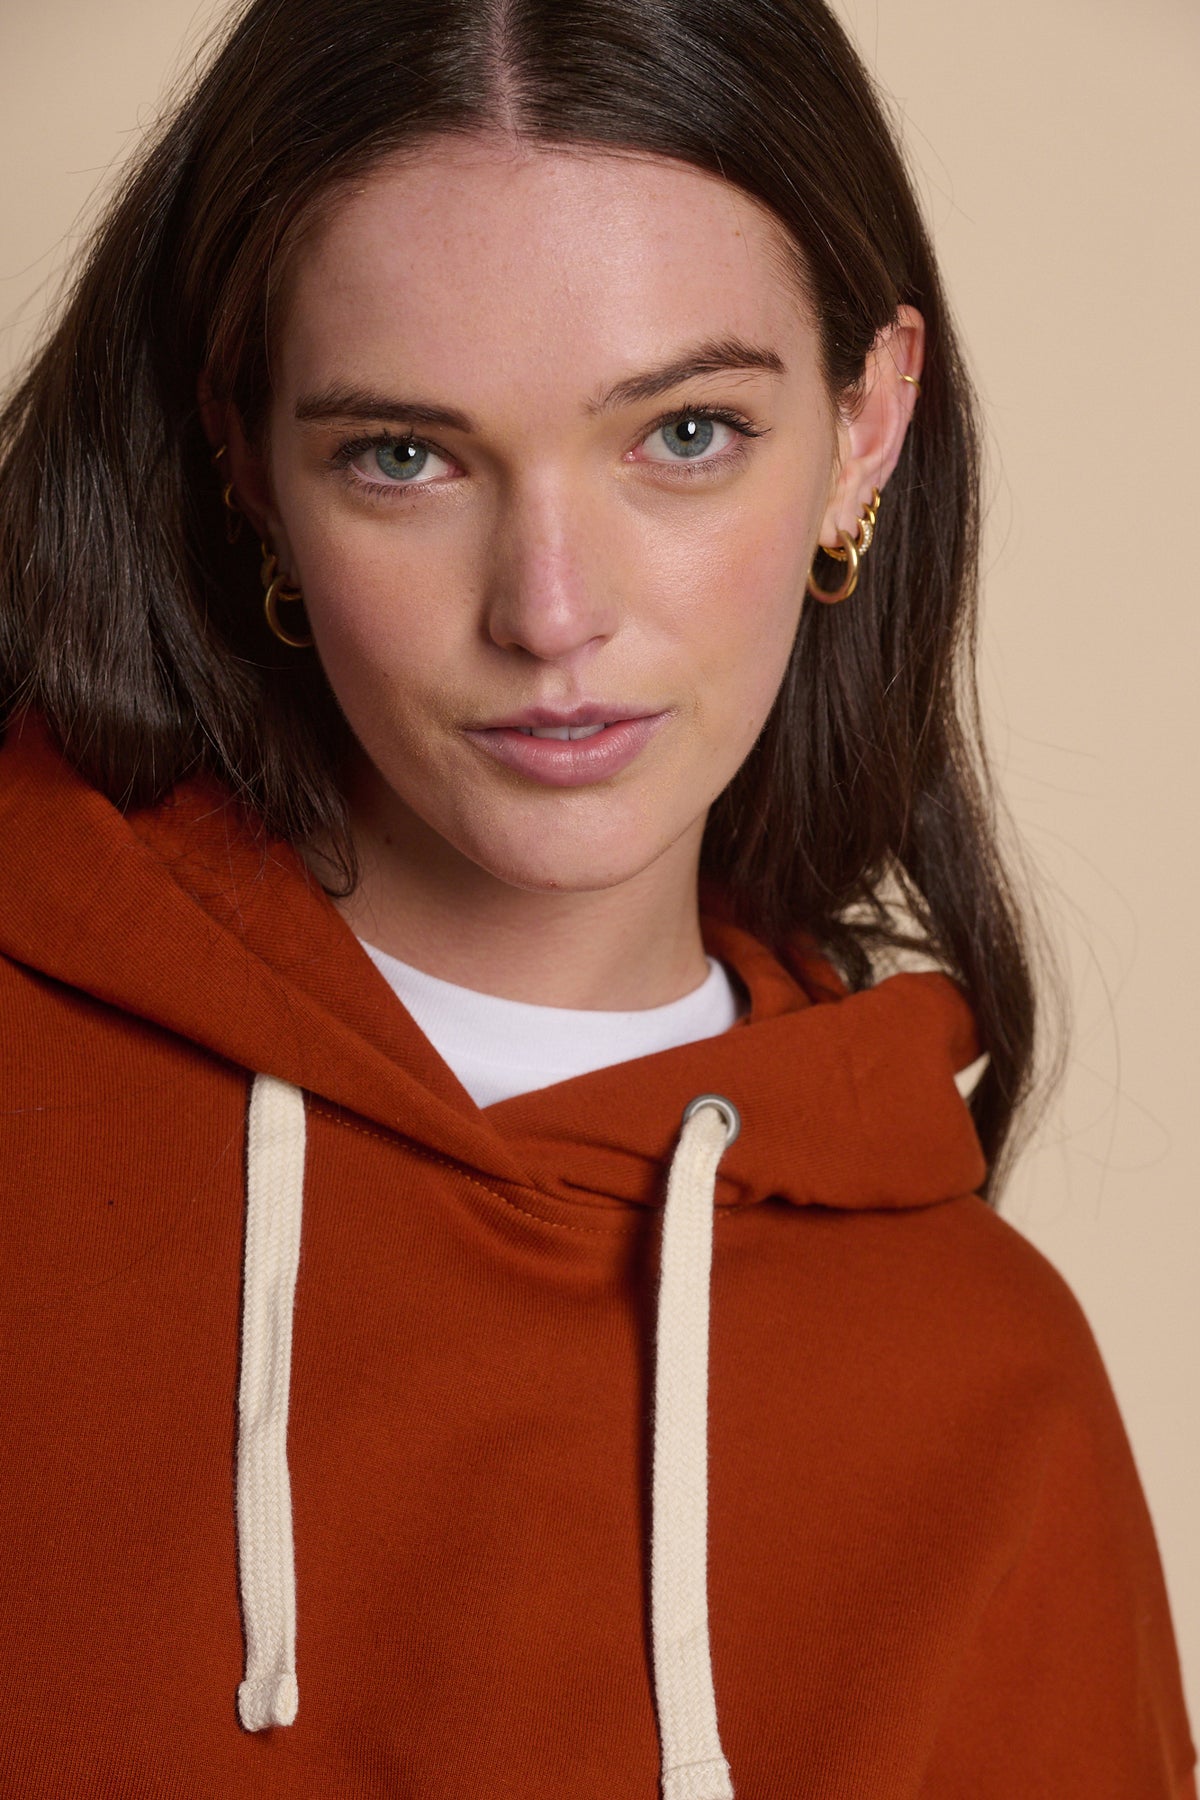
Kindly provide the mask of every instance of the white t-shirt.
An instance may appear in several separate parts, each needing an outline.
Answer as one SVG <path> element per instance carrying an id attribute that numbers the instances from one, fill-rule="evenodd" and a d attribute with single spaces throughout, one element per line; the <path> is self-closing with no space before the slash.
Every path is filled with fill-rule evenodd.
<path id="1" fill-rule="evenodd" d="M 577 1010 L 523 1003 L 475 991 L 429 975 L 364 942 L 363 948 L 458 1079 L 480 1108 L 587 1072 L 722 1033 L 736 1022 L 742 1006 L 723 964 L 710 957 L 708 978 L 691 993 L 667 1005 L 632 1011 Z"/>

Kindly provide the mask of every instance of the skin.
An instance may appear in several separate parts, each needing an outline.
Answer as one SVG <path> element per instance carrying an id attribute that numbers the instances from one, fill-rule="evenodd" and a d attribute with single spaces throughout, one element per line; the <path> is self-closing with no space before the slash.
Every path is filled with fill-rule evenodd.
<path id="1" fill-rule="evenodd" d="M 539 149 L 487 137 L 436 141 L 416 155 L 383 163 L 327 209 L 290 269 L 273 363 L 274 394 L 263 444 L 250 447 L 235 416 L 207 404 L 210 433 L 228 439 L 236 497 L 300 590 L 318 654 L 361 749 L 348 794 L 364 879 L 340 910 L 358 935 L 430 973 L 492 994 L 561 1007 L 635 1009 L 677 1000 L 706 978 L 696 893 L 706 812 L 752 748 L 786 670 L 816 544 L 836 545 L 895 467 L 915 399 L 924 338 L 920 315 L 906 307 L 869 358 L 865 403 L 843 418 L 822 387 L 816 329 L 781 265 L 782 227 L 742 190 L 676 162 L 630 153 Z M 627 769 L 579 788 L 548 787 L 497 763 L 462 734 L 535 704 L 563 708 L 595 699 L 668 714 L 665 724 Z M 771 349 L 786 371 L 720 370 L 599 413 L 586 404 L 615 384 L 713 338 Z M 297 418 L 297 406 L 341 388 L 422 400 L 468 414 L 471 430 L 415 425 L 388 407 L 368 417 Z M 731 409 L 762 435 L 748 439 L 723 422 L 700 427 L 701 453 L 688 459 L 689 405 Z M 393 447 L 339 459 L 348 440 L 392 431 Z M 429 451 L 419 466 L 395 444 L 409 435 Z"/>

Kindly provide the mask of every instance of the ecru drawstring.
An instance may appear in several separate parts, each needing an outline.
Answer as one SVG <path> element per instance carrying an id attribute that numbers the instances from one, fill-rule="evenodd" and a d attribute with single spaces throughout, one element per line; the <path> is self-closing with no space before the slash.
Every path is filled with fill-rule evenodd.
<path id="1" fill-rule="evenodd" d="M 703 1094 L 689 1104 L 671 1164 L 663 1222 L 655 1378 L 651 1566 L 653 1664 L 662 1760 L 662 1800 L 733 1800 L 733 1788 L 718 1734 L 708 1626 L 707 1581 L 707 1422 L 710 1285 L 716 1172 L 722 1153 L 741 1128 L 736 1108 L 720 1096 Z"/>
<path id="2" fill-rule="evenodd" d="M 709 1317 L 715 1180 L 720 1157 L 741 1128 L 736 1109 L 721 1096 L 701 1095 L 688 1106 L 672 1160 L 663 1217 L 654 1392 L 651 1594 L 654 1681 L 662 1756 L 662 1800 L 734 1800 L 729 1768 L 719 1742 L 708 1630 L 707 1575 L 707 1434 Z M 295 1565 L 286 1445 L 293 1309 L 299 1257 L 305 1146 L 305 1106 L 300 1090 L 274 1077 L 257 1075 L 251 1091 L 247 1139 L 247 1192 L 236 1480 L 239 1572 L 246 1647 L 245 1676 L 238 1690 L 239 1717 L 247 1731 L 292 1724 L 297 1712 Z"/>
<path id="3" fill-rule="evenodd" d="M 294 1722 L 298 1703 L 295 1663 L 295 1576 L 290 1487 L 286 1451 L 293 1311 L 299 1255 L 305 1147 L 305 1106 L 299 1089 L 271 1076 L 257 1075 L 251 1091 L 247 1137 L 247 1180 L 236 1490 L 239 1573 L 246 1648 L 245 1674 L 237 1693 L 240 1721 L 250 1732 Z"/>

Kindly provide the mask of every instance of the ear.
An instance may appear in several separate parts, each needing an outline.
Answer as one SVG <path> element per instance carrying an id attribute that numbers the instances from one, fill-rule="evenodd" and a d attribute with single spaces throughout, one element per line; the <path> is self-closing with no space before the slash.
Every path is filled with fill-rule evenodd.
<path id="1" fill-rule="evenodd" d="M 197 397 L 203 429 L 215 452 L 222 444 L 227 452 L 220 464 L 222 480 L 232 485 L 232 498 L 259 538 L 275 549 L 286 572 L 286 561 L 280 524 L 274 506 L 265 458 L 247 439 L 237 407 L 231 402 L 222 402 L 216 397 L 208 371 L 201 371 L 197 379 Z"/>
<path id="2" fill-rule="evenodd" d="M 853 537 L 860 517 L 876 488 L 882 493 L 898 461 L 918 395 L 917 385 L 924 362 L 925 328 L 923 317 L 915 308 L 906 305 L 899 308 L 895 321 L 878 335 L 865 363 L 862 401 L 851 416 L 842 415 L 838 424 L 838 459 L 818 541 L 829 549 L 840 546 L 839 530 Z"/>

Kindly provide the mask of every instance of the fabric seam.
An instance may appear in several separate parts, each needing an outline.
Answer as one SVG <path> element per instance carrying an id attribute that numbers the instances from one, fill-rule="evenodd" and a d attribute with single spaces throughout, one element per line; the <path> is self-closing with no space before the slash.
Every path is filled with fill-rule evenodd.
<path id="1" fill-rule="evenodd" d="M 387 1143 L 402 1143 L 416 1155 L 456 1173 L 465 1183 L 514 1210 L 524 1217 L 551 1228 L 591 1235 L 620 1237 L 626 1226 L 591 1226 L 550 1219 L 521 1206 L 509 1196 L 479 1180 L 456 1161 L 438 1153 L 400 1132 L 390 1133 L 382 1129 L 353 1121 L 331 1108 L 309 1098 L 310 1110 L 342 1128 Z M 749 1204 L 736 1207 L 714 1209 L 714 1226 L 724 1217 L 749 1211 Z M 531 1189 L 552 1203 L 562 1205 L 571 1204 L 554 1195 L 543 1194 L 541 1190 Z"/>

